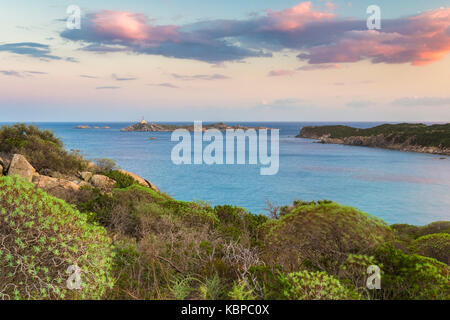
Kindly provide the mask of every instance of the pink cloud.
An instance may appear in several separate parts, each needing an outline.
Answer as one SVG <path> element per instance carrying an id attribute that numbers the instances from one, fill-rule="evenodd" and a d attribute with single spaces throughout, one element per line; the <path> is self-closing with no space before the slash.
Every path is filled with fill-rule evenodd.
<path id="1" fill-rule="evenodd" d="M 382 30 L 367 30 L 365 20 L 339 18 L 332 12 L 333 6 L 328 4 L 325 9 L 317 11 L 309 1 L 281 11 L 267 10 L 266 15 L 242 20 L 207 20 L 184 25 L 151 25 L 144 14 L 121 11 L 104 10 L 96 13 L 87 14 L 85 26 L 80 30 L 65 30 L 61 34 L 64 38 L 88 44 L 82 49 L 101 53 L 122 51 L 204 61 L 217 64 L 227 61 L 237 61 L 251 57 L 272 57 L 274 52 L 279 52 L 285 49 L 296 50 L 300 59 L 306 60 L 311 65 L 324 64 L 328 68 L 339 63 L 351 63 L 367 60 L 373 63 L 409 63 L 416 66 L 424 65 L 441 60 L 450 52 L 450 8 L 435 9 L 414 16 L 382 20 Z M 291 75 L 293 71 L 285 70 L 274 70 L 270 75 Z M 3 50 L 17 50 L 3 45 Z"/>
<path id="2" fill-rule="evenodd" d="M 338 41 L 329 45 L 313 47 L 307 50 L 308 54 L 300 54 L 299 57 L 308 59 L 311 64 L 326 63 L 333 63 L 356 62 L 364 59 L 368 59 L 375 63 L 410 63 L 416 66 L 426 65 L 440 60 L 450 53 L 450 36 L 447 31 L 450 26 L 450 8 L 429 11 L 409 18 L 393 25 L 388 23 L 380 30 L 346 31 Z"/>
<path id="3" fill-rule="evenodd" d="M 147 17 L 143 14 L 120 11 L 104 10 L 97 13 L 95 13 L 91 20 L 93 31 L 99 36 L 109 39 L 119 41 L 129 41 L 144 42 L 148 44 L 153 43 L 158 43 L 169 40 L 176 40 L 178 37 L 177 26 L 172 25 L 162 26 L 152 26 L 148 24 Z"/>
<path id="4" fill-rule="evenodd" d="M 321 21 L 334 18 L 335 16 L 333 13 L 325 12 L 314 11 L 311 2 L 302 2 L 295 6 L 294 7 L 279 11 L 267 10 L 267 15 L 269 22 L 269 26 L 262 26 L 262 29 L 272 29 L 282 31 L 287 31 L 291 30 L 300 29 L 307 24 L 314 22 Z"/>

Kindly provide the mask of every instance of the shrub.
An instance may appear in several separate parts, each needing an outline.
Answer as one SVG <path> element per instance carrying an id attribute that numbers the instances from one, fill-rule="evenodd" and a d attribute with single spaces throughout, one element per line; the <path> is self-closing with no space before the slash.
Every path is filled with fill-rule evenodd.
<path id="1" fill-rule="evenodd" d="M 48 169 L 64 173 L 72 173 L 84 170 L 87 166 L 87 162 L 76 152 L 68 153 L 63 147 L 63 143 L 48 130 L 41 130 L 37 127 L 32 125 L 17 124 L 9 126 L 2 126 L 0 130 L 0 151 L 9 154 L 18 153 L 24 155 L 31 164 L 38 172 L 42 172 L 44 169 Z"/>
<path id="2" fill-rule="evenodd" d="M 447 264 L 450 264 L 450 234 L 446 233 L 436 233 L 423 236 L 415 240 L 410 247 L 411 251 L 424 256 L 430 257 Z"/>
<path id="3" fill-rule="evenodd" d="M 347 288 L 337 279 L 324 272 L 318 272 L 301 271 L 297 272 L 291 273 L 287 275 L 279 274 L 280 281 L 283 285 L 282 293 L 283 293 L 285 299 L 292 300 L 341 300 L 360 299 L 360 297 L 354 290 Z"/>
<path id="4" fill-rule="evenodd" d="M 98 158 L 100 159 L 95 159 L 95 163 L 100 171 L 104 173 L 107 173 L 117 168 L 116 162 L 114 160 L 107 158 Z"/>
<path id="5" fill-rule="evenodd" d="M 112 257 L 110 241 L 102 227 L 92 225 L 87 222 L 87 215 L 81 213 L 63 201 L 48 195 L 16 176 L 15 177 L 0 177 L 0 298 L 13 299 L 97 299 L 102 298 L 107 288 L 112 286 L 112 280 L 110 276 Z M 81 290 L 69 290 L 65 284 L 70 275 L 65 272 L 72 265 L 77 265 L 81 270 Z"/>
<path id="6" fill-rule="evenodd" d="M 378 248 L 375 252 L 374 256 L 382 271 L 381 278 L 381 290 L 377 290 L 375 297 L 386 299 L 408 299 L 429 299 L 431 300 L 440 299 L 450 300 L 450 287 L 448 278 L 450 270 L 448 266 L 434 259 L 414 254 L 406 254 L 400 250 L 388 245 Z"/>
<path id="7" fill-rule="evenodd" d="M 280 265 L 287 271 L 294 271 L 306 268 L 325 271 L 331 274 L 337 274 L 339 267 L 345 260 L 350 253 L 357 254 L 366 254 L 390 237 L 391 232 L 388 226 L 381 220 L 353 208 L 339 205 L 335 203 L 322 202 L 296 206 L 290 212 L 279 219 L 270 221 L 263 226 L 265 239 L 264 248 L 264 253 L 268 260 Z"/>
<path id="8" fill-rule="evenodd" d="M 121 172 L 117 170 L 111 170 L 113 171 L 108 171 L 104 174 L 112 179 L 116 181 L 116 188 L 126 188 L 131 186 L 136 183 L 138 183 L 132 177 Z"/>

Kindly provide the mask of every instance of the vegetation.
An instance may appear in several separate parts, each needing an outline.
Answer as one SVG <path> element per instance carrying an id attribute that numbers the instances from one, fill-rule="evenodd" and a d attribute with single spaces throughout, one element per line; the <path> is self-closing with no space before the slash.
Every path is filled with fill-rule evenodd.
<path id="1" fill-rule="evenodd" d="M 5 299 L 100 299 L 113 283 L 111 278 L 112 254 L 111 242 L 103 227 L 88 223 L 86 214 L 81 213 L 60 199 L 49 196 L 40 190 L 34 188 L 32 184 L 24 181 L 17 177 L 0 177 L 0 298 Z M 76 265 L 82 272 L 81 283 L 81 290 L 68 290 L 66 282 L 70 275 L 66 270 L 72 265 Z"/>
<path id="2" fill-rule="evenodd" d="M 16 124 L 17 125 L 5 126 L 0 127 L 0 153 L 10 155 L 17 153 L 24 155 L 31 164 L 39 172 L 48 169 L 64 173 L 71 173 L 83 170 L 87 167 L 87 161 L 83 160 L 81 156 L 76 151 L 69 153 L 63 147 L 63 143 L 48 130 L 41 130 L 37 127 L 32 125 Z"/>
<path id="3" fill-rule="evenodd" d="M 212 207 L 209 203 L 180 201 L 141 185 L 118 171 L 108 161 L 101 171 L 117 182 L 115 190 L 105 193 L 90 187 L 82 187 L 70 205 L 62 200 L 52 197 L 17 177 L 0 177 L 0 298 L 13 299 L 278 299 L 450 299 L 448 254 L 450 221 L 437 222 L 421 227 L 406 225 L 389 226 L 381 220 L 361 211 L 326 200 L 308 202 L 297 200 L 292 205 L 280 207 L 269 206 L 270 217 L 252 214 L 243 208 L 226 205 Z M 82 290 L 67 289 L 67 267 L 75 264 L 81 268 Z M 377 265 L 381 271 L 381 290 L 369 290 L 366 286 L 368 266 Z"/>
<path id="4" fill-rule="evenodd" d="M 440 147 L 441 148 L 450 148 L 450 123 L 441 125 L 437 124 L 428 126 L 424 124 L 413 124 L 403 123 L 401 124 L 385 124 L 370 128 L 364 129 L 355 128 L 343 125 L 327 126 L 303 127 L 298 137 L 320 137 L 328 134 L 332 138 L 345 138 L 355 136 L 372 136 L 383 135 L 388 143 L 402 144 L 407 142 L 412 145 Z"/>

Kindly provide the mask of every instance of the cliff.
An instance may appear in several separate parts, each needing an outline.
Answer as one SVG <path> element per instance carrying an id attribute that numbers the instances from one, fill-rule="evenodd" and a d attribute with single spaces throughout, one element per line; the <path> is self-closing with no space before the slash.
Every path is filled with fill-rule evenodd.
<path id="1" fill-rule="evenodd" d="M 450 124 L 436 125 L 429 126 L 422 124 L 407 124 L 385 124 L 371 128 L 363 129 L 340 125 L 334 126 L 311 126 L 303 127 L 297 137 L 304 138 L 318 139 L 320 143 L 340 144 L 383 148 L 404 151 L 450 155 Z"/>

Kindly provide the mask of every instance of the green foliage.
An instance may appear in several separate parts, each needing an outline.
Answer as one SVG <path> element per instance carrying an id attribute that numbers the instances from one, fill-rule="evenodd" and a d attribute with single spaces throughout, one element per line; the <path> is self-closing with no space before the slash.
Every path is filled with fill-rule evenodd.
<path id="1" fill-rule="evenodd" d="M 431 234 L 420 237 L 413 242 L 409 248 L 409 250 L 420 255 L 433 258 L 446 264 L 450 264 L 450 234 L 446 233 L 434 233 L 436 234 Z"/>
<path id="2" fill-rule="evenodd" d="M 434 259 L 413 254 L 406 254 L 400 250 L 390 246 L 383 246 L 376 250 L 374 256 L 382 271 L 381 280 L 381 285 L 382 289 L 377 294 L 379 298 L 386 299 L 444 299 L 446 300 L 450 299 L 450 287 L 448 278 L 450 270 L 448 266 Z"/>
<path id="3" fill-rule="evenodd" d="M 45 169 L 48 169 L 65 173 L 72 173 L 84 170 L 87 166 L 87 162 L 76 152 L 68 153 L 63 147 L 63 143 L 48 130 L 41 130 L 37 127 L 32 125 L 18 124 L 7 126 L 2 126 L 0 130 L 0 151 L 8 154 L 12 154 L 16 153 L 24 155 L 34 168 L 40 172 Z"/>
<path id="4" fill-rule="evenodd" d="M 331 126 L 324 126 L 306 127 L 302 128 L 299 136 L 303 136 L 307 137 L 312 136 L 319 137 L 325 135 L 330 135 L 331 138 L 344 138 L 354 136 L 372 136 L 383 135 L 388 142 L 401 144 L 407 141 L 413 145 L 430 146 L 446 148 L 450 148 L 450 124 L 437 124 L 428 126 L 424 124 L 414 124 L 403 123 L 399 124 L 385 124 L 370 128 L 364 129 L 355 128 L 341 125 Z"/>
<path id="5" fill-rule="evenodd" d="M 280 281 L 283 285 L 283 289 L 282 293 L 285 299 L 292 300 L 343 300 L 360 299 L 360 296 L 354 291 L 342 285 L 340 281 L 324 272 L 318 272 L 301 271 L 297 272 L 291 273 L 287 275 L 279 274 Z"/>
<path id="6" fill-rule="evenodd" d="M 172 285 L 170 288 L 170 290 L 176 300 L 183 300 L 187 298 L 195 289 L 192 285 L 193 281 L 198 281 L 194 277 L 188 276 L 187 277 L 183 277 L 179 279 L 173 280 L 172 281 Z"/>
<path id="7" fill-rule="evenodd" d="M 105 175 L 110 178 L 116 181 L 116 188 L 127 188 L 137 183 L 132 177 L 117 170 L 111 170 L 113 171 L 109 171 L 105 172 Z"/>
<path id="8" fill-rule="evenodd" d="M 211 278 L 209 278 L 202 282 L 199 288 L 200 296 L 201 300 L 216 300 L 220 299 L 222 294 L 222 290 L 220 278 L 218 274 L 217 273 Z"/>
<path id="9" fill-rule="evenodd" d="M 12 177 L 0 177 L 0 284 L 0 298 L 7 299 L 100 299 L 113 284 L 110 272 L 112 260 L 111 242 L 104 228 L 87 223 L 87 215 L 79 212 L 62 200 L 52 197 L 16 176 Z M 70 275 L 65 272 L 72 265 L 77 265 L 81 270 L 81 290 L 69 290 L 66 286 L 66 282 Z"/>
<path id="10" fill-rule="evenodd" d="M 400 239 L 406 240 L 409 239 L 416 239 L 422 236 L 438 233 L 445 233 L 450 234 L 450 221 L 437 221 L 424 226 L 417 226 L 405 224 L 395 224 L 390 227 L 395 230 L 396 236 Z"/>
<path id="11" fill-rule="evenodd" d="M 305 268 L 325 271 L 331 274 L 336 274 L 340 266 L 350 253 L 361 254 L 368 252 L 391 237 L 391 232 L 388 226 L 381 220 L 353 208 L 339 205 L 335 203 L 325 202 L 313 203 L 295 205 L 291 211 L 277 220 L 270 221 L 263 226 L 265 239 L 264 250 L 267 257 L 272 263 L 280 265 L 287 271 L 294 271 Z"/>
<path id="12" fill-rule="evenodd" d="M 253 294 L 253 290 L 248 288 L 247 282 L 243 281 L 238 281 L 233 284 L 232 290 L 229 292 L 228 296 L 233 300 L 253 300 L 256 298 Z"/>

